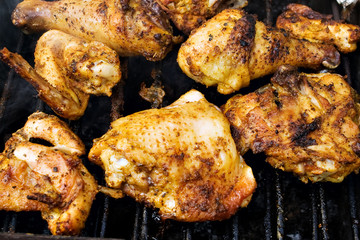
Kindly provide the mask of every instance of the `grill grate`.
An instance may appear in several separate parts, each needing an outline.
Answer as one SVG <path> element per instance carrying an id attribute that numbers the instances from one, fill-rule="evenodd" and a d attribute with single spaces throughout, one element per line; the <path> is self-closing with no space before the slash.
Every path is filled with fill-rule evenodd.
<path id="1" fill-rule="evenodd" d="M 360 196 L 359 187 L 360 175 L 350 175 L 343 183 L 337 184 L 325 183 L 303 184 L 290 174 L 274 170 L 264 162 L 264 156 L 248 153 L 244 158 L 253 170 L 258 183 L 258 187 L 248 208 L 242 209 L 230 219 L 220 222 L 190 223 L 182 223 L 171 221 L 161 222 L 155 210 L 149 209 L 127 197 L 117 200 L 98 194 L 81 237 L 85 238 L 144 239 L 182 239 L 186 240 L 199 239 L 222 239 L 226 240 L 251 239 L 332 239 L 359 239 Z M 208 101 L 222 105 L 229 96 L 220 96 L 213 90 L 198 85 L 186 77 L 176 65 L 176 48 L 162 63 L 147 62 L 141 58 L 121 59 L 123 68 L 125 82 L 115 88 L 111 99 L 104 97 L 92 97 L 84 117 L 77 121 L 68 122 L 73 130 L 79 135 L 89 150 L 93 138 L 99 137 L 106 132 L 110 122 L 122 116 L 151 107 L 141 100 L 137 93 L 141 82 L 151 82 L 150 73 L 152 69 L 159 69 L 162 73 L 166 94 L 163 104 L 168 105 L 189 89 L 194 88 L 204 92 Z M 34 97 L 36 93 L 31 87 L 4 64 L 0 63 L 0 126 L 1 132 L 0 149 L 11 134 L 23 125 L 27 116 L 36 110 L 52 113 L 51 109 L 40 100 Z M 0 236 L 9 239 L 50 239 L 46 222 L 41 221 L 40 213 L 17 213 L 1 211 L 0 216 Z M 15 52 L 20 52 L 31 64 L 34 47 L 38 36 L 26 36 L 12 26 L 10 20 L 10 13 L 19 1 L 0 1 L 0 19 L 7 19 L 0 27 L 0 33 L 9 32 L 9 36 L 0 35 L 0 44 Z M 324 0 L 318 1 L 303 0 L 297 1 L 266 0 L 262 1 L 249 0 L 248 12 L 257 14 L 259 19 L 272 24 L 285 5 L 291 2 L 299 2 L 325 13 L 332 13 L 336 19 L 340 18 L 339 7 L 335 1 Z M 336 71 L 346 76 L 349 83 L 359 91 L 360 71 L 360 50 L 342 57 L 342 64 Z M 84 157 L 84 162 L 89 171 L 94 174 L 99 183 L 104 183 L 102 170 L 88 162 Z M 258 81 L 259 85 L 254 84 L 242 93 L 251 92 L 269 80 L 266 78 Z M 360 6 L 355 9 L 356 13 L 351 16 L 353 23 L 360 24 Z M 35 233 L 36 237 L 23 234 L 28 232 Z M 137 71 L 141 65 L 142 71 Z"/>

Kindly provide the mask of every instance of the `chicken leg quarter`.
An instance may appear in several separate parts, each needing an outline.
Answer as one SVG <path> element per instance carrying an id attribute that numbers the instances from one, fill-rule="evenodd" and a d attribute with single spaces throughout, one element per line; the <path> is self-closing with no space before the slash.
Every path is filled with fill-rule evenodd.
<path id="1" fill-rule="evenodd" d="M 22 28 L 26 32 L 35 32 L 56 29 L 85 39 L 91 41 L 95 40 L 105 44 L 117 51 L 120 56 L 126 56 L 143 55 L 149 60 L 161 60 L 171 49 L 174 42 L 179 38 L 173 37 L 171 27 L 166 19 L 163 19 L 156 8 L 145 0 L 131 0 L 127 1 L 113 0 L 86 0 L 82 1 L 70 0 L 49 1 L 33 0 L 26 0 L 17 5 L 12 15 L 12 20 L 15 26 Z"/>

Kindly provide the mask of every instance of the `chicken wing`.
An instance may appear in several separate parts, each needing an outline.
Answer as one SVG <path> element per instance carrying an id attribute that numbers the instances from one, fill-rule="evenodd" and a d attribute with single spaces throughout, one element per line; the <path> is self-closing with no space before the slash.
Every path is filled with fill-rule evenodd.
<path id="1" fill-rule="evenodd" d="M 162 18 L 160 13 L 161 9 L 154 4 L 151 0 L 130 0 L 126 1 L 114 0 L 87 0 L 83 1 L 69 0 L 50 1 L 32 0 L 26 0 L 17 5 L 12 15 L 12 20 L 15 26 L 22 28 L 26 32 L 34 32 L 55 29 L 83 38 L 89 41 L 98 41 L 103 43 L 115 50 L 122 56 L 128 56 L 141 55 L 152 61 L 163 59 L 170 50 L 174 42 L 178 42 L 181 38 L 173 36 L 171 27 L 167 19 Z"/>
<path id="2" fill-rule="evenodd" d="M 331 15 L 324 15 L 319 13 L 304 5 L 298 4 L 289 4 L 284 12 L 278 17 L 276 25 L 279 29 L 283 29 L 295 37 L 308 40 L 314 42 L 323 42 L 336 45 L 339 51 L 346 53 L 355 51 L 357 47 L 356 44 L 360 39 L 360 26 L 349 24 L 333 20 Z"/>
<path id="3" fill-rule="evenodd" d="M 35 51 L 35 68 L 33 69 L 20 55 L 9 52 L 7 49 L 0 50 L 0 59 L 7 63 L 10 67 L 14 68 L 16 72 L 34 86 L 39 93 L 40 98 L 44 100 L 58 115 L 72 120 L 77 119 L 83 115 L 88 103 L 89 95 L 90 94 L 111 96 L 111 90 L 121 79 L 120 63 L 119 58 L 116 52 L 100 42 L 93 41 L 89 42 L 62 32 L 55 30 L 50 30 L 41 36 L 38 41 Z"/>
<path id="4" fill-rule="evenodd" d="M 231 9 L 227 9 L 218 14 L 192 33 L 186 42 L 183 43 L 179 51 L 177 60 L 182 71 L 188 76 L 196 81 L 209 86 L 217 85 L 218 92 L 225 94 L 229 94 L 243 87 L 249 85 L 250 80 L 261 77 L 274 72 L 280 65 L 289 64 L 300 67 L 315 68 L 319 68 L 323 65 L 330 68 L 334 68 L 338 66 L 340 62 L 340 56 L 334 46 L 330 45 L 309 42 L 305 40 L 300 40 L 290 37 L 285 33 L 281 31 L 267 27 L 262 22 L 256 21 L 255 17 L 239 10 Z"/>
<path id="5" fill-rule="evenodd" d="M 340 75 L 327 73 L 315 74 L 298 73 L 292 68 L 284 65 L 273 77 L 270 84 L 263 87 L 254 92 L 244 96 L 237 95 L 228 100 L 222 108 L 232 126 L 232 132 L 239 151 L 244 154 L 249 148 L 255 153 L 265 152 L 268 162 L 273 166 L 282 170 L 292 172 L 299 176 L 304 183 L 310 180 L 314 182 L 321 181 L 341 182 L 344 178 L 353 171 L 357 172 L 360 166 L 359 97 L 355 92 Z"/>
<path id="6" fill-rule="evenodd" d="M 162 8 L 168 15 L 173 22 L 174 22 L 175 26 L 186 34 L 190 34 L 192 30 L 197 28 L 203 24 L 207 19 L 215 15 L 219 9 L 223 7 L 223 5 L 228 6 L 230 5 L 229 1 L 230 2 L 235 5 L 239 8 L 245 7 L 248 1 L 242 0 L 237 0 L 233 1 L 225 0 L 204 0 L 200 1 L 198 0 L 194 1 L 190 0 L 156 0 Z"/>
<path id="7" fill-rule="evenodd" d="M 85 153 L 85 147 L 79 138 L 68 128 L 66 124 L 53 116 L 38 112 L 31 115 L 23 128 L 14 133 L 6 143 L 4 152 L 0 154 L 0 209 L 10 211 L 41 211 L 43 217 L 48 223 L 50 231 L 54 234 L 74 235 L 79 234 L 84 225 L 91 208 L 92 202 L 98 190 L 96 182 L 78 158 Z M 45 146 L 34 142 L 35 139 L 41 139 L 49 142 L 51 146 Z"/>
<path id="8" fill-rule="evenodd" d="M 111 124 L 111 130 L 95 141 L 89 153 L 89 159 L 104 168 L 107 183 L 110 187 L 121 189 L 128 195 L 153 207 L 158 208 L 162 218 L 190 222 L 195 221 L 218 220 L 229 218 L 240 207 L 244 207 L 249 203 L 256 184 L 251 168 L 246 164 L 238 153 L 230 132 L 230 126 L 226 118 L 216 106 L 207 102 L 203 95 L 195 90 L 191 90 L 175 102 L 167 107 L 160 109 L 151 109 L 140 112 L 118 119 Z"/>

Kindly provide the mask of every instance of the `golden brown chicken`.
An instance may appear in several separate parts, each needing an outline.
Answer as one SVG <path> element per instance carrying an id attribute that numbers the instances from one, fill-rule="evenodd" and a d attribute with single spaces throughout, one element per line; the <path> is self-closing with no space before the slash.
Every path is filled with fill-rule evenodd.
<path id="1" fill-rule="evenodd" d="M 149 0 L 131 0 L 127 1 L 113 0 L 87 0 L 83 1 L 69 0 L 50 1 L 32 0 L 26 0 L 17 5 L 12 15 L 12 20 L 15 26 L 22 28 L 26 32 L 34 32 L 55 29 L 83 38 L 89 41 L 98 41 L 103 43 L 115 50 L 122 56 L 128 56 L 141 55 L 145 57 L 149 60 L 162 60 L 171 49 L 174 42 L 178 42 L 181 39 L 173 36 L 171 27 L 167 19 L 163 18 L 159 12 L 162 9 Z"/>
<path id="2" fill-rule="evenodd" d="M 278 17 L 276 25 L 279 29 L 283 29 L 288 32 L 296 38 L 305 39 L 314 42 L 322 42 L 336 45 L 339 51 L 346 53 L 351 52 L 356 50 L 356 44 L 360 39 L 360 26 L 349 24 L 333 20 L 331 15 L 324 15 L 319 13 L 304 5 L 298 4 L 289 4 L 287 7 L 285 12 Z"/>
<path id="3" fill-rule="evenodd" d="M 41 211 L 43 218 L 47 221 L 52 234 L 60 235 L 78 235 L 84 226 L 94 198 L 98 190 L 96 182 L 81 162 L 79 156 L 85 154 L 85 147 L 81 141 L 67 126 L 64 122 L 53 116 L 38 112 L 31 115 L 23 128 L 14 133 L 6 143 L 4 152 L 0 154 L 0 209 L 10 211 Z M 46 146 L 33 142 L 34 138 L 48 141 L 51 146 Z"/>
<path id="4" fill-rule="evenodd" d="M 312 43 L 305 40 L 300 40 L 290 37 L 285 33 L 281 31 L 267 27 L 262 22 L 256 21 L 255 17 L 239 10 L 231 9 L 227 9 L 218 14 L 192 33 L 186 42 L 182 44 L 178 54 L 178 62 L 180 67 L 185 74 L 196 81 L 209 86 L 217 85 L 218 92 L 225 94 L 229 94 L 242 88 L 249 85 L 250 80 L 275 72 L 280 65 L 289 64 L 300 67 L 315 68 L 319 68 L 323 65 L 330 68 L 334 68 L 338 66 L 340 61 L 340 56 L 334 46 L 317 43 Z"/>
<path id="5" fill-rule="evenodd" d="M 228 0 L 204 0 L 200 1 L 198 0 L 194 1 L 190 0 L 156 0 L 164 11 L 166 12 L 177 28 L 189 35 L 192 30 L 197 28 L 203 24 L 207 19 L 213 16 L 217 13 L 218 9 L 224 8 L 232 4 L 237 8 L 241 8 L 247 5 L 247 1 L 241 0 L 230 1 Z"/>
<path id="6" fill-rule="evenodd" d="M 89 95 L 90 94 L 111 96 L 111 89 L 121 80 L 120 62 L 117 53 L 102 43 L 94 41 L 89 42 L 77 37 L 55 30 L 50 30 L 41 36 L 37 43 L 35 51 L 35 65 L 34 70 L 20 55 L 9 52 L 7 49 L 0 50 L 0 59 L 7 63 L 10 67 L 14 68 L 16 72 L 33 85 L 39 93 L 40 98 L 44 100 L 59 116 L 70 119 L 77 119 L 83 115 L 88 103 Z"/>
<path id="7" fill-rule="evenodd" d="M 103 136 L 95 141 L 89 153 L 89 159 L 104 168 L 107 183 L 109 187 L 121 189 L 125 193 L 139 201 L 158 209 L 162 219 L 173 219 L 186 222 L 226 219 L 236 212 L 238 208 L 247 206 L 250 200 L 256 184 L 251 168 L 247 165 L 237 151 L 235 144 L 231 136 L 229 123 L 220 110 L 214 105 L 209 103 L 199 91 L 191 90 L 172 104 L 164 108 L 147 110 L 118 119 L 111 124 L 111 129 Z"/>
<path id="8" fill-rule="evenodd" d="M 353 171 L 357 172 L 360 166 L 359 98 L 354 91 L 340 75 L 327 73 L 315 74 L 309 74 L 299 73 L 288 65 L 280 68 L 271 80 L 271 84 L 265 86 L 252 93 L 243 96 L 239 95 L 232 97 L 222 108 L 232 126 L 232 132 L 239 151 L 243 154 L 250 148 L 254 153 L 264 152 L 267 156 L 267 161 L 273 166 L 282 170 L 292 172 L 300 177 L 303 182 L 310 180 L 314 182 L 321 181 L 341 182 L 344 178 Z"/>

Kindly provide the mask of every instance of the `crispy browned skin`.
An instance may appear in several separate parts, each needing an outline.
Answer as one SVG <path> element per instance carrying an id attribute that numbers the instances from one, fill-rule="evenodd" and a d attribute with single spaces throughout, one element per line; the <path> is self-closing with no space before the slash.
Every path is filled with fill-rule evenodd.
<path id="1" fill-rule="evenodd" d="M 360 141 L 359 120 L 359 109 L 358 96 L 354 91 L 340 75 L 327 73 L 317 74 L 310 74 L 298 73 L 290 67 L 282 67 L 271 80 L 271 84 L 265 86 L 253 93 L 242 96 L 238 95 L 231 98 L 222 108 L 232 126 L 232 132 L 238 148 L 243 154 L 250 148 L 254 153 L 265 152 L 268 163 L 277 168 L 295 173 L 304 182 L 310 180 L 314 182 L 321 181 L 341 182 L 344 178 L 353 171 L 357 172 L 360 166 Z"/>
<path id="2" fill-rule="evenodd" d="M 42 35 L 38 40 L 35 51 L 35 69 L 39 74 L 53 85 L 57 86 L 61 83 L 70 87 L 75 87 L 85 93 L 90 94 L 111 96 L 111 89 L 121 80 L 121 74 L 119 57 L 117 53 L 106 45 L 100 42 L 94 41 L 88 41 L 57 30 L 50 30 Z"/>
<path id="3" fill-rule="evenodd" d="M 141 202 L 158 209 L 162 219 L 173 219 L 186 222 L 226 219 L 236 212 L 238 208 L 247 206 L 250 200 L 256 184 L 251 168 L 245 163 L 238 153 L 230 132 L 230 126 L 226 118 L 218 108 L 208 102 L 200 92 L 193 90 L 184 95 L 177 101 L 165 108 L 146 110 L 118 119 L 111 124 L 111 129 L 102 137 L 94 141 L 94 145 L 89 152 L 89 159 L 104 168 L 107 183 L 110 187 L 120 189 L 130 196 Z"/>
<path id="4" fill-rule="evenodd" d="M 174 23 L 176 27 L 188 35 L 194 29 L 200 26 L 209 18 L 213 16 L 217 13 L 217 9 L 230 2 L 229 0 L 223 1 L 225 0 L 156 0 L 162 8 L 168 15 Z M 244 7 L 248 2 L 243 0 L 237 0 L 239 1 L 234 1 L 237 7 Z"/>
<path id="5" fill-rule="evenodd" d="M 218 14 L 199 28 L 193 31 L 187 41 L 183 43 L 179 51 L 177 60 L 181 68 L 187 76 L 207 86 L 212 86 L 217 85 L 218 92 L 225 94 L 229 94 L 242 88 L 248 85 L 251 79 L 258 78 L 274 72 L 280 65 L 289 64 L 296 66 L 317 69 L 323 65 L 330 68 L 334 68 L 338 66 L 340 62 L 339 54 L 333 45 L 329 45 L 309 42 L 305 40 L 300 40 L 290 37 L 282 31 L 266 27 L 264 23 L 258 21 L 251 15 L 239 10 L 231 9 L 227 9 Z"/>
<path id="6" fill-rule="evenodd" d="M 85 154 L 85 147 L 79 138 L 68 128 L 66 124 L 53 116 L 38 112 L 31 115 L 23 128 L 14 133 L 6 143 L 4 152 L 0 154 L 0 209 L 10 211 L 41 211 L 43 218 L 48 222 L 50 231 L 56 235 L 78 235 L 83 228 L 91 207 L 92 203 L 98 190 L 96 181 L 83 165 L 78 156 Z M 46 146 L 31 142 L 31 139 L 42 139 L 49 142 L 54 146 Z"/>
<path id="7" fill-rule="evenodd" d="M 50 30 L 41 36 L 37 43 L 35 51 L 35 66 L 33 69 L 20 55 L 9 52 L 6 48 L 0 50 L 0 59 L 5 62 L 27 81 L 32 84 L 39 93 L 40 98 L 44 100 L 58 115 L 72 120 L 77 119 L 83 115 L 88 103 L 89 95 L 90 94 L 111 96 L 111 89 L 121 80 L 120 63 L 119 58 L 116 52 L 102 43 L 94 41 L 90 42 L 56 30 Z"/>
<path id="8" fill-rule="evenodd" d="M 30 32 L 43 31 L 51 29 L 61 30 L 65 32 L 85 39 L 91 41 L 96 40 L 105 44 L 117 51 L 120 56 L 127 56 L 142 55 L 148 59 L 154 61 L 163 59 L 167 53 L 171 50 L 173 43 L 180 40 L 173 36 L 171 27 L 167 20 L 158 13 L 161 9 L 156 4 L 149 0 L 131 0 L 127 1 L 113 0 L 89 0 L 85 1 L 67 0 L 53 1 L 29 0 L 25 0 L 16 7 L 12 15 L 12 20 L 15 26 L 22 28 L 26 32 Z"/>
<path id="9" fill-rule="evenodd" d="M 323 42 L 336 45 L 339 51 L 346 53 L 355 51 L 357 47 L 356 44 L 360 39 L 360 26 L 349 24 L 333 20 L 331 15 L 327 15 L 321 14 L 304 5 L 298 4 L 289 4 L 284 12 L 278 17 L 276 25 L 279 29 L 283 29 L 297 38 L 306 39 L 315 42 Z"/>

